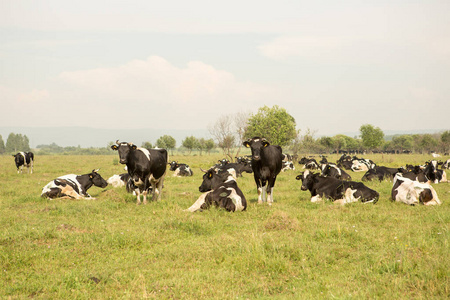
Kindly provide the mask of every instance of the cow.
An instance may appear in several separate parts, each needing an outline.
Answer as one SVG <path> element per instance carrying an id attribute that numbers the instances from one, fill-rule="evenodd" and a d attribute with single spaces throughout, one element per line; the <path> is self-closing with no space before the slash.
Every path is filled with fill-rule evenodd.
<path id="1" fill-rule="evenodd" d="M 302 168 L 312 170 L 319 169 L 319 165 L 315 159 L 314 158 L 310 158 L 304 157 L 299 160 L 299 164 L 304 164 L 304 167 Z"/>
<path id="2" fill-rule="evenodd" d="M 332 177 L 343 180 L 352 180 L 351 176 L 348 174 L 343 170 L 336 165 L 332 163 L 328 163 L 326 164 L 322 164 L 321 167 L 321 176 L 328 177 Z"/>
<path id="3" fill-rule="evenodd" d="M 399 168 L 399 174 L 403 175 L 402 176 L 402 177 L 407 178 L 411 180 L 416 181 L 423 183 L 428 182 L 429 180 L 425 175 L 423 168 L 420 167 L 422 166 L 415 166 L 407 165 L 406 169 L 404 168 Z"/>
<path id="4" fill-rule="evenodd" d="M 423 204 L 424 205 L 440 205 L 441 203 L 436 192 L 432 186 L 428 183 L 422 183 L 404 177 L 400 174 L 396 174 L 393 185 L 391 193 L 391 201 L 402 202 L 409 205 Z"/>
<path id="5" fill-rule="evenodd" d="M 34 158 L 34 154 L 31 152 L 20 152 L 11 156 L 15 157 L 14 158 L 17 169 L 17 173 L 23 173 L 23 167 L 26 166 L 28 171 L 28 173 L 32 174 L 33 172 Z"/>
<path id="6" fill-rule="evenodd" d="M 450 169 L 450 159 L 446 160 L 446 161 L 442 163 L 442 169 Z"/>
<path id="7" fill-rule="evenodd" d="M 251 161 L 254 178 L 257 187 L 258 195 L 258 203 L 260 204 L 267 200 L 268 205 L 272 205 L 273 201 L 273 190 L 277 176 L 280 172 L 282 167 L 282 148 L 277 145 L 272 145 L 264 138 L 254 137 L 249 139 L 243 143 L 244 146 L 251 149 L 252 157 L 252 161 Z M 267 193 L 267 198 L 265 194 L 265 193 Z"/>
<path id="8" fill-rule="evenodd" d="M 160 200 L 168 161 L 168 155 L 166 149 L 152 149 L 138 148 L 135 144 L 124 142 L 120 142 L 117 140 L 116 145 L 112 145 L 111 149 L 118 151 L 119 157 L 119 162 L 122 164 L 126 164 L 128 173 L 132 179 L 136 188 L 135 190 L 137 198 L 137 205 L 141 204 L 140 194 L 143 194 L 143 203 L 147 204 L 147 195 L 151 184 L 152 192 L 152 200 Z"/>
<path id="9" fill-rule="evenodd" d="M 390 168 L 383 166 L 376 166 L 373 168 L 368 170 L 363 176 L 361 180 L 364 181 L 371 181 L 375 179 L 379 179 L 377 180 L 382 181 L 385 179 L 393 180 L 394 177 L 396 173 L 400 172 L 403 170 L 400 168 Z"/>
<path id="10" fill-rule="evenodd" d="M 130 178 L 129 174 L 128 173 L 124 173 L 119 175 L 116 174 L 107 179 L 107 183 L 115 188 L 117 187 L 121 187 L 125 186 Z"/>
<path id="11" fill-rule="evenodd" d="M 205 172 L 202 183 L 199 188 L 199 191 L 203 193 L 196 201 L 193 205 L 186 210 L 190 212 L 200 211 L 204 209 L 208 209 L 211 205 L 224 209 L 231 212 L 246 210 L 247 206 L 246 198 L 238 186 L 236 180 L 229 172 L 225 171 L 216 172 L 210 168 L 209 171 L 201 170 Z"/>
<path id="12" fill-rule="evenodd" d="M 243 172 L 250 173 L 254 172 L 252 171 L 251 161 L 250 163 L 244 162 L 240 162 L 242 163 L 227 163 L 226 165 L 218 167 L 215 171 L 227 171 L 232 174 L 235 178 L 240 177 L 241 177 Z"/>
<path id="13" fill-rule="evenodd" d="M 295 170 L 295 167 L 293 162 L 291 161 L 282 161 L 282 170 L 280 171 L 284 172 L 288 170 Z"/>
<path id="14" fill-rule="evenodd" d="M 369 159 L 357 158 L 355 155 L 352 160 L 352 163 L 351 170 L 355 172 L 366 171 L 375 167 L 376 165 L 374 162 Z"/>
<path id="15" fill-rule="evenodd" d="M 46 197 L 50 199 L 59 198 L 86 199 L 95 199 L 90 196 L 87 192 L 88 189 L 94 185 L 101 188 L 105 188 L 108 184 L 102 177 L 98 172 L 98 169 L 87 174 L 81 175 L 70 174 L 59 177 L 49 182 L 42 190 L 41 197 Z"/>
<path id="16" fill-rule="evenodd" d="M 305 191 L 309 190 L 311 194 L 311 202 L 318 202 L 325 198 L 333 200 L 333 202 L 343 204 L 360 201 L 363 203 L 376 203 L 379 197 L 379 193 L 369 188 L 360 182 L 340 180 L 332 177 L 324 177 L 319 175 L 319 173 L 313 173 L 307 170 L 295 178 L 302 181 L 301 190 Z"/>
<path id="17" fill-rule="evenodd" d="M 352 161 L 352 157 L 344 153 L 337 161 L 336 163 L 339 168 L 342 168 L 347 170 L 351 170 L 352 164 L 353 166 Z"/>
<path id="18" fill-rule="evenodd" d="M 173 161 L 167 164 L 170 165 L 169 171 L 174 171 L 174 172 L 173 176 L 178 177 L 193 176 L 193 172 L 189 165 L 183 163 L 179 163 L 175 161 Z"/>
<path id="19" fill-rule="evenodd" d="M 436 160 L 426 161 L 425 166 L 424 173 L 427 178 L 432 182 L 436 184 L 442 182 L 448 182 L 445 171 L 444 170 L 440 170 L 436 167 L 438 167 L 438 163 Z"/>

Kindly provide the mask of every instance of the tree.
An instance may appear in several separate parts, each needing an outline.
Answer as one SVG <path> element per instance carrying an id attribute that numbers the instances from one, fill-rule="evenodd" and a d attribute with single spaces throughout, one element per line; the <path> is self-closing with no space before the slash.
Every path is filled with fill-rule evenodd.
<path id="1" fill-rule="evenodd" d="M 1 135 L 0 136 L 0 154 L 4 154 L 6 151 L 5 145 L 3 139 Z"/>
<path id="2" fill-rule="evenodd" d="M 151 149 L 153 148 L 153 146 L 151 142 L 145 141 L 147 142 L 143 142 L 141 145 L 142 148 Z"/>
<path id="3" fill-rule="evenodd" d="M 198 147 L 197 145 L 198 143 L 198 139 L 193 136 L 189 136 L 191 137 L 186 137 L 182 142 L 182 146 L 188 149 L 189 150 L 189 154 L 191 154 L 192 150 Z"/>
<path id="4" fill-rule="evenodd" d="M 360 127 L 360 130 L 362 142 L 363 146 L 367 147 L 369 149 L 374 149 L 382 145 L 383 141 L 384 135 L 383 131 L 378 127 L 374 127 L 373 125 L 369 124 L 365 124 Z"/>
<path id="5" fill-rule="evenodd" d="M 209 127 L 210 134 L 214 136 L 217 142 L 219 147 L 222 149 L 223 153 L 227 156 L 232 160 L 232 156 L 231 151 L 235 144 L 235 138 L 233 129 L 233 119 L 231 115 L 226 115 L 220 117 L 212 127 Z"/>
<path id="6" fill-rule="evenodd" d="M 15 153 L 21 151 L 30 151 L 29 140 L 27 136 L 26 135 L 10 133 L 7 140 L 5 148 L 7 153 L 8 152 L 13 152 Z"/>
<path id="7" fill-rule="evenodd" d="M 215 146 L 215 144 L 213 139 L 209 139 L 205 141 L 205 151 L 207 151 L 209 155 L 211 151 Z"/>
<path id="8" fill-rule="evenodd" d="M 156 146 L 159 148 L 163 148 L 173 150 L 176 146 L 176 139 L 169 135 L 165 135 L 158 138 L 158 140 L 156 142 Z"/>
<path id="9" fill-rule="evenodd" d="M 422 152 L 425 151 L 425 152 L 429 152 L 433 150 L 435 150 L 435 148 L 438 144 L 438 141 L 434 138 L 433 138 L 431 134 L 424 134 L 422 137 L 422 138 L 419 145 Z"/>
<path id="10" fill-rule="evenodd" d="M 448 130 L 441 134 L 441 140 L 443 147 L 444 153 L 448 153 L 450 148 L 450 131 Z M 1 143 L 0 145 L 1 147 Z"/>
<path id="11" fill-rule="evenodd" d="M 411 135 L 401 135 L 399 136 L 394 136 L 390 145 L 393 149 L 402 151 L 403 153 L 403 150 L 409 150 L 412 148 L 413 144 L 413 139 Z"/>
<path id="12" fill-rule="evenodd" d="M 245 133 L 245 138 L 250 138 L 258 136 L 263 137 L 270 141 L 270 143 L 274 145 L 285 146 L 289 144 L 293 139 L 297 137 L 298 133 L 295 120 L 285 109 L 276 105 L 271 108 L 265 106 L 258 109 L 258 112 L 250 117 L 247 122 L 248 126 Z"/>

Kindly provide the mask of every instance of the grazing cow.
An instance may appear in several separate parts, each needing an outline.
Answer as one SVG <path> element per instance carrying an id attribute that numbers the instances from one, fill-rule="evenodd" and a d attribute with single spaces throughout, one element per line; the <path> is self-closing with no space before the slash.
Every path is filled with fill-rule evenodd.
<path id="1" fill-rule="evenodd" d="M 319 175 L 319 173 L 311 173 L 309 169 L 295 178 L 302 181 L 301 191 L 309 190 L 311 194 L 311 202 L 316 202 L 320 201 L 324 198 L 330 199 L 337 203 L 343 204 L 360 201 L 364 203 L 377 202 L 379 197 L 379 193 L 369 188 L 362 183 L 361 182 L 347 181 L 340 180 L 332 177 L 324 177 Z"/>
<path id="2" fill-rule="evenodd" d="M 282 161 L 282 170 L 280 171 L 284 172 L 288 170 L 295 170 L 295 167 L 293 162 L 291 161 Z"/>
<path id="3" fill-rule="evenodd" d="M 421 204 L 426 205 L 440 205 L 441 203 L 434 188 L 428 183 L 421 183 L 401 176 L 401 174 L 397 174 L 394 179 L 393 187 L 391 193 L 391 200 L 393 201 L 402 202 L 409 205 Z"/>
<path id="4" fill-rule="evenodd" d="M 386 179 L 392 180 L 394 178 L 395 174 L 402 171 L 402 169 L 400 168 L 390 168 L 383 166 L 376 166 L 373 168 L 368 170 L 363 176 L 361 180 L 364 181 L 371 181 L 375 179 L 379 179 L 377 180 L 382 181 Z"/>
<path id="5" fill-rule="evenodd" d="M 105 188 L 108 184 L 98 173 L 98 169 L 87 174 L 81 175 L 70 174 L 59 177 L 49 182 L 42 190 L 41 197 L 46 197 L 50 199 L 59 198 L 87 199 L 95 199 L 90 196 L 87 192 L 88 189 L 94 185 L 101 188 Z"/>
<path id="6" fill-rule="evenodd" d="M 351 176 L 341 169 L 334 164 L 330 163 L 326 164 L 322 164 L 321 166 L 322 172 L 321 171 L 321 176 L 328 177 L 332 177 L 343 180 L 352 180 Z"/>
<path id="7" fill-rule="evenodd" d="M 28 173 L 32 174 L 33 172 L 34 158 L 34 154 L 31 152 L 20 152 L 12 156 L 15 158 L 15 162 L 17 169 L 17 173 L 19 173 L 19 167 L 20 169 L 20 173 L 23 173 L 23 167 L 26 166 L 28 171 Z M 31 173 L 30 171 L 31 168 Z"/>
<path id="8" fill-rule="evenodd" d="M 319 165 L 315 159 L 313 158 L 309 158 L 303 157 L 303 158 L 299 160 L 299 164 L 304 164 L 304 167 L 302 168 L 312 170 L 319 169 Z"/>
<path id="9" fill-rule="evenodd" d="M 231 212 L 240 211 L 244 211 L 247 206 L 246 198 L 238 186 L 234 177 L 229 173 L 225 171 L 217 173 L 214 170 L 210 169 L 203 174 L 203 181 L 198 190 L 203 193 L 192 206 L 187 209 L 187 211 L 194 212 L 199 210 L 208 209 L 211 205 L 215 205 L 216 207 L 223 208 Z"/>
<path id="10" fill-rule="evenodd" d="M 133 181 L 137 198 L 137 205 L 141 204 L 140 195 L 142 192 L 143 196 L 143 203 L 147 204 L 147 194 L 151 184 L 152 192 L 152 200 L 160 200 L 163 183 L 166 172 L 166 167 L 168 163 L 168 157 L 166 149 L 151 149 L 139 148 L 132 143 L 122 142 L 121 143 L 117 140 L 116 145 L 112 145 L 111 148 L 118 151 L 120 164 L 126 164 L 128 173 Z"/>
<path id="11" fill-rule="evenodd" d="M 252 156 L 252 161 L 251 163 L 255 181 L 257 186 L 258 196 L 258 203 L 262 203 L 267 200 L 267 204 L 271 205 L 273 202 L 273 189 L 277 176 L 280 172 L 282 167 L 282 148 L 277 145 L 271 145 L 265 138 L 255 137 L 244 142 L 243 145 L 248 148 L 251 148 Z M 267 199 L 266 198 L 265 191 L 267 194 Z"/>
<path id="12" fill-rule="evenodd" d="M 169 171 L 174 171 L 173 177 L 174 176 L 178 177 L 193 176 L 193 172 L 189 166 L 189 165 L 181 163 L 175 162 L 177 161 L 171 161 L 173 162 L 169 163 L 170 167 Z"/>

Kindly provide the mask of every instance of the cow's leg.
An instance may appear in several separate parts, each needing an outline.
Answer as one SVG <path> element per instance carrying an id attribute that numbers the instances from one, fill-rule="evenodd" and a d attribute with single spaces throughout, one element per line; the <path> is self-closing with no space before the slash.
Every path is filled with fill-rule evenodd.
<path id="1" fill-rule="evenodd" d="M 161 199 L 161 195 L 163 186 L 164 178 L 164 174 L 156 184 L 154 189 L 156 200 L 159 201 Z"/>
<path id="2" fill-rule="evenodd" d="M 262 185 L 260 180 L 254 172 L 254 179 L 257 187 L 258 197 L 258 204 L 262 204 L 263 203 L 262 192 L 263 192 Z"/>
<path id="3" fill-rule="evenodd" d="M 274 178 L 270 178 L 268 181 L 267 188 L 267 199 L 268 205 L 272 205 L 273 201 L 273 188 L 275 184 L 276 178 L 275 176 Z"/>
<path id="4" fill-rule="evenodd" d="M 30 174 L 34 173 L 33 172 L 33 166 L 34 164 L 32 160 L 30 163 L 31 173 Z"/>
<path id="5" fill-rule="evenodd" d="M 138 188 L 136 188 L 135 191 L 137 197 L 137 201 L 136 205 L 140 205 L 141 204 L 140 195 L 140 189 Z"/>

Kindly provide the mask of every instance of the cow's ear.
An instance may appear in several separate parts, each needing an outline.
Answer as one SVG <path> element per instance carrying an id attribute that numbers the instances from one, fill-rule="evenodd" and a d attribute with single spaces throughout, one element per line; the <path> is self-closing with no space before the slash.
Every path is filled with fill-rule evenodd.
<path id="1" fill-rule="evenodd" d="M 246 141 L 242 144 L 247 148 L 251 147 L 250 146 L 250 143 L 247 141 Z"/>
<path id="2" fill-rule="evenodd" d="M 263 147 L 266 147 L 270 145 L 270 143 L 266 141 L 263 141 L 262 143 Z"/>
<path id="3" fill-rule="evenodd" d="M 137 148 L 137 146 L 136 145 L 132 145 L 131 148 L 132 150 L 136 150 Z"/>
<path id="4" fill-rule="evenodd" d="M 112 145 L 111 148 L 113 150 L 118 150 L 118 146 L 116 145 Z"/>
<path id="5" fill-rule="evenodd" d="M 303 175 L 303 173 L 299 174 L 301 175 L 296 176 L 296 180 L 301 180 L 301 179 Z"/>

